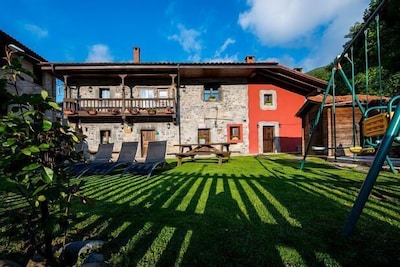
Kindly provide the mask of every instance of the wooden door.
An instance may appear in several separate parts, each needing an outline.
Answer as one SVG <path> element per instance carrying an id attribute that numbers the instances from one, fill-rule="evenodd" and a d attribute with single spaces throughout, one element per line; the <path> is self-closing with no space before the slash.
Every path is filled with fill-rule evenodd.
<path id="1" fill-rule="evenodd" d="M 274 127 L 272 126 L 263 126 L 263 153 L 269 153 L 274 152 Z"/>
<path id="2" fill-rule="evenodd" d="M 211 142 L 210 138 L 211 134 L 210 133 L 210 129 L 198 129 L 198 143 L 201 144 L 206 144 Z M 209 151 L 209 148 L 205 147 L 201 148 L 201 151 Z"/>
<path id="3" fill-rule="evenodd" d="M 155 130 L 141 130 L 141 155 L 142 157 L 146 157 L 147 153 L 148 142 L 151 141 L 155 141 Z"/>

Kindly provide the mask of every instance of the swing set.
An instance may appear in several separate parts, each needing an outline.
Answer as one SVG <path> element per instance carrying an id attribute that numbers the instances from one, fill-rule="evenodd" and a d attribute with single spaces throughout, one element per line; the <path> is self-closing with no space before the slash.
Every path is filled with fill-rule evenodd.
<path id="1" fill-rule="evenodd" d="M 334 66 L 322 101 L 315 119 L 310 137 L 308 141 L 303 159 L 302 158 L 300 169 L 303 170 L 308 151 L 310 150 L 313 137 L 316 130 L 327 98 L 332 88 L 333 92 L 333 98 L 335 97 L 334 86 L 334 78 L 338 71 L 352 95 L 352 107 L 353 133 L 352 146 L 348 149 L 355 155 L 362 153 L 376 153 L 371 166 L 344 226 L 343 234 L 348 236 L 353 233 L 356 223 L 361 213 L 370 194 L 381 169 L 386 160 L 393 173 L 397 173 L 388 155 L 393 143 L 400 143 L 400 139 L 398 136 L 400 128 L 400 95 L 390 99 L 387 105 L 383 105 L 382 100 L 382 72 L 379 29 L 379 13 L 390 0 L 383 0 L 365 22 L 362 28 L 354 37 L 345 48 L 342 54 L 337 58 Z M 379 85 L 380 99 L 380 106 L 368 107 L 368 100 L 365 109 L 355 93 L 353 50 L 353 45 L 356 39 L 364 32 L 365 43 L 364 48 L 365 52 L 366 84 L 367 96 L 368 94 L 368 53 L 367 40 L 368 26 L 375 17 L 376 23 Z M 362 115 L 362 145 L 358 144 L 355 110 L 357 105 Z M 352 67 L 352 82 L 351 84 L 341 67 L 340 63 L 343 58 L 347 58 Z M 348 54 L 349 49 L 351 53 L 351 59 Z M 333 109 L 336 103 L 333 100 Z"/>
<path id="2" fill-rule="evenodd" d="M 303 169 L 307 154 L 311 149 L 315 151 L 322 151 L 330 149 L 339 149 L 336 146 L 336 120 L 335 81 L 335 74 L 339 72 L 352 95 L 352 115 L 353 133 L 351 146 L 347 147 L 341 147 L 340 149 L 346 148 L 355 155 L 364 154 L 371 154 L 375 152 L 389 125 L 389 121 L 393 116 L 393 112 L 387 114 L 388 106 L 383 106 L 382 87 L 382 74 L 379 21 L 379 12 L 388 1 L 384 0 L 369 18 L 364 25 L 363 29 L 359 31 L 344 51 L 342 55 L 338 56 L 322 101 L 316 117 L 314 123 L 301 165 L 300 169 Z M 381 105 L 369 108 L 368 105 L 369 85 L 368 76 L 368 48 L 367 37 L 368 31 L 367 27 L 375 16 L 376 23 L 378 65 L 380 104 Z M 367 99 L 365 109 L 357 97 L 355 92 L 353 48 L 353 44 L 362 31 L 364 34 L 365 65 L 366 79 L 366 89 Z M 329 94 L 332 89 L 332 110 L 334 126 L 333 134 L 334 147 L 314 146 L 310 146 L 318 126 L 322 112 Z M 352 74 L 352 82 L 350 82 L 343 70 L 340 63 L 342 58 L 347 58 L 351 64 Z M 359 140 L 356 117 L 356 104 L 362 115 L 362 125 L 361 129 L 362 139 L 362 144 L 359 144 Z M 389 158 L 386 159 L 393 172 L 396 172 Z M 351 59 L 346 51 L 351 50 Z"/>

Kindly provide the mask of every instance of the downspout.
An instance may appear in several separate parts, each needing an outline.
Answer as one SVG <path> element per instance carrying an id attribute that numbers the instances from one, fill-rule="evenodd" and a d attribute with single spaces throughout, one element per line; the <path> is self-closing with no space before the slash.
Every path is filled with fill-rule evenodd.
<path id="1" fill-rule="evenodd" d="M 178 62 L 177 67 L 177 88 L 176 92 L 177 96 L 176 105 L 176 123 L 178 126 L 178 144 L 181 145 L 181 132 L 180 113 L 180 87 L 181 89 L 180 82 L 181 82 L 180 75 L 180 65 Z"/>

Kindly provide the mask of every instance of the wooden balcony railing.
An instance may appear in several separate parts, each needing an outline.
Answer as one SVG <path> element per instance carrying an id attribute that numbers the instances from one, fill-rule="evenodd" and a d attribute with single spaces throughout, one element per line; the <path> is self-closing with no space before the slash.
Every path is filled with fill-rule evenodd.
<path id="1" fill-rule="evenodd" d="M 156 109 L 158 113 L 165 113 L 166 110 L 170 110 L 174 112 L 176 109 L 175 98 L 147 98 L 121 99 L 89 98 L 73 99 L 69 99 L 65 99 L 63 104 L 64 114 L 70 115 L 81 115 L 85 114 L 90 110 L 95 110 L 99 113 L 105 114 L 114 111 L 116 111 L 121 114 L 127 113 L 130 109 L 137 109 L 143 111 L 147 110 L 151 108 Z M 68 111 L 72 111 L 72 113 L 68 114 Z"/>

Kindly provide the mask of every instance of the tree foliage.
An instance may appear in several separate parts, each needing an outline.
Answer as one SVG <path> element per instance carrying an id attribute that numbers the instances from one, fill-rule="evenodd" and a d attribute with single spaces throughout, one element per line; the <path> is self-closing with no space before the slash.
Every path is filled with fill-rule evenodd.
<path id="1" fill-rule="evenodd" d="M 23 197 L 25 204 L 18 207 L 8 216 L 17 215 L 23 222 L 21 227 L 14 227 L 11 231 L 21 228 L 26 239 L 25 248 L 29 256 L 36 252 L 42 253 L 42 247 L 46 247 L 44 257 L 51 263 L 53 259 L 52 248 L 53 238 L 65 232 L 68 222 L 68 209 L 71 197 L 79 192 L 80 184 L 72 184 L 69 175 L 64 170 L 63 161 L 72 157 L 75 143 L 79 141 L 75 132 L 67 126 L 52 120 L 49 116 L 54 111 L 60 110 L 58 104 L 51 99 L 46 91 L 36 94 L 22 94 L 18 90 L 17 80 L 21 79 L 21 74 L 32 75 L 28 70 L 22 68 L 21 59 L 15 56 L 12 51 L 7 50 L 7 65 L 3 66 L 3 76 L 0 80 L 0 94 L 8 97 L 2 100 L 2 110 L 7 110 L 7 113 L 0 116 L 0 167 L 3 182 L 11 183 L 9 190 Z M 7 90 L 6 85 L 14 89 L 14 93 Z"/>
<path id="2" fill-rule="evenodd" d="M 356 92 L 365 94 L 391 96 L 399 93 L 400 83 L 400 46 L 398 45 L 400 42 L 400 22 L 397 17 L 400 12 L 400 1 L 389 1 L 378 14 L 379 16 L 374 18 L 369 25 L 366 26 L 366 30 L 360 33 L 351 48 L 347 52 L 350 59 L 353 50 L 353 58 L 355 74 L 354 77 Z M 383 0 L 371 0 L 369 7 L 364 11 L 363 22 L 357 22 L 349 29 L 349 33 L 345 36 L 352 39 L 343 45 L 346 49 L 353 38 L 363 29 L 366 22 Z M 350 92 L 343 79 L 338 76 L 335 80 L 338 95 L 343 94 L 349 94 Z M 341 62 L 341 66 L 350 82 L 352 82 L 352 68 L 348 59 L 344 58 Z M 335 58 L 331 63 L 325 67 L 325 73 L 322 71 L 317 72 L 316 77 L 327 80 L 325 75 L 330 75 L 331 71 L 335 64 Z M 381 63 L 380 67 L 378 57 L 380 52 Z M 379 28 L 379 39 L 377 33 Z M 378 48 L 378 40 L 380 44 Z"/>

